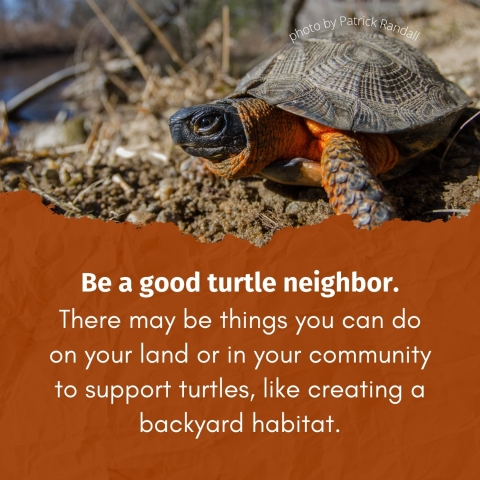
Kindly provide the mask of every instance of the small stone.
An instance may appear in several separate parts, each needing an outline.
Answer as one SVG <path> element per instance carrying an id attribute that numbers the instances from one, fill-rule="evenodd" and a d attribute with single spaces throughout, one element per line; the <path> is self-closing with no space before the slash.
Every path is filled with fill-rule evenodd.
<path id="1" fill-rule="evenodd" d="M 296 215 L 302 211 L 304 207 L 302 205 L 300 202 L 290 202 L 286 208 L 285 212 L 290 215 Z"/>
<path id="2" fill-rule="evenodd" d="M 160 163 L 161 164 L 167 164 L 169 160 L 167 156 L 167 155 L 164 154 L 160 152 L 153 151 L 149 151 L 148 153 L 147 151 L 148 158 L 151 160 L 156 164 Z"/>
<path id="3" fill-rule="evenodd" d="M 159 183 L 159 187 L 157 191 L 155 192 L 154 197 L 160 199 L 162 202 L 167 200 L 174 192 L 175 191 L 174 184 L 174 180 L 170 178 L 163 178 Z"/>
<path id="4" fill-rule="evenodd" d="M 159 213 L 161 209 L 159 204 L 154 202 L 149 204 L 146 209 L 147 212 L 157 214 Z"/>
<path id="5" fill-rule="evenodd" d="M 76 172 L 72 174 L 69 181 L 68 180 L 67 186 L 75 186 L 80 184 L 83 183 L 83 176 L 81 172 Z"/>
<path id="6" fill-rule="evenodd" d="M 154 220 L 156 215 L 154 213 L 148 212 L 145 210 L 135 210 L 137 211 L 130 212 L 126 219 L 127 222 L 137 225 L 145 225 L 153 221 Z"/>
<path id="7" fill-rule="evenodd" d="M 65 168 L 61 168 L 59 171 L 59 178 L 62 185 L 63 185 L 67 184 L 70 180 L 70 172 Z"/>
<path id="8" fill-rule="evenodd" d="M 180 168 L 180 174 L 191 182 L 195 182 L 200 183 L 206 178 L 213 179 L 214 176 L 205 165 L 204 161 L 198 158 L 191 158 L 181 163 Z"/>
<path id="9" fill-rule="evenodd" d="M 120 146 L 115 150 L 115 154 L 120 157 L 125 159 L 129 159 L 133 158 L 136 154 L 136 152 L 131 150 L 128 150 L 127 148 Z"/>

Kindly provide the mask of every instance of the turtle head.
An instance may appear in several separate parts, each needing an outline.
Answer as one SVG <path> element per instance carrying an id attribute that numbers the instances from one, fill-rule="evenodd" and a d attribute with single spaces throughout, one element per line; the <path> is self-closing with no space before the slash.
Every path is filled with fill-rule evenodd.
<path id="1" fill-rule="evenodd" d="M 262 100 L 249 97 L 236 97 L 217 101 L 210 104 L 186 108 L 179 111 L 170 118 L 169 123 L 171 133 L 174 143 L 180 146 L 189 154 L 203 158 L 207 166 L 214 174 L 231 179 L 251 176 L 261 171 L 266 165 L 279 158 L 288 158 L 284 156 L 294 142 L 295 129 L 292 125 L 299 122 L 296 116 L 268 104 Z"/>
<path id="2" fill-rule="evenodd" d="M 247 144 L 244 128 L 236 107 L 230 103 L 220 101 L 215 103 L 185 108 L 174 114 L 169 121 L 170 130 L 174 143 L 182 148 L 190 155 L 202 157 L 213 163 L 224 161 L 239 154 L 246 148 Z"/>

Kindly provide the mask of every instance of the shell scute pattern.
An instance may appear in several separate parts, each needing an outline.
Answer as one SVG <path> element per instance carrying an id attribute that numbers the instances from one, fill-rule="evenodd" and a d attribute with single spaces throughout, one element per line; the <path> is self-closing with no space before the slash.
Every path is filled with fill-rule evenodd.
<path id="1" fill-rule="evenodd" d="M 469 99 L 458 87 L 444 79 L 431 61 L 422 53 L 401 41 L 381 34 L 327 34 L 305 41 L 299 41 L 284 48 L 278 54 L 263 62 L 253 70 L 240 82 L 234 95 L 249 94 L 288 111 L 335 128 L 370 133 L 394 133 L 433 123 L 454 111 L 460 111 L 469 103 Z"/>

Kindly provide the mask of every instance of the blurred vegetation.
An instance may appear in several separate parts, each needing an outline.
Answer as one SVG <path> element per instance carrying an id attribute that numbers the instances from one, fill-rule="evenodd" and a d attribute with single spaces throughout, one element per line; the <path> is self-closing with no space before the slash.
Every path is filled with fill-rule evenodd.
<path id="1" fill-rule="evenodd" d="M 194 36 L 199 36 L 213 19 L 221 17 L 222 5 L 230 5 L 232 33 L 234 34 L 246 27 L 255 30 L 261 29 L 268 34 L 272 33 L 279 26 L 282 0 L 198 0 L 194 1 L 188 0 L 139 0 L 138 3 L 152 19 L 169 12 L 172 16 L 172 23 L 178 28 L 188 27 Z M 137 17 L 125 0 L 98 0 L 98 4 L 114 24 L 126 26 L 138 23 Z M 71 23 L 84 25 L 93 15 L 87 4 L 82 0 L 77 0 L 72 11 Z M 59 1 L 57 0 L 44 0 L 48 1 Z"/>
<path id="2" fill-rule="evenodd" d="M 113 43 L 88 5 L 85 0 L 0 0 L 0 52 L 25 53 L 43 50 L 72 50 L 83 32 L 90 43 L 95 43 L 102 47 L 112 47 Z M 194 48 L 195 42 L 214 19 L 221 18 L 222 5 L 230 5 L 230 15 L 231 36 L 235 37 L 243 32 L 253 35 L 270 36 L 280 28 L 283 0 L 137 0 L 152 20 L 157 22 L 173 42 L 179 44 L 186 41 Z M 134 41 L 136 37 L 146 32 L 145 26 L 126 0 L 96 0 L 99 6 L 121 34 Z"/>

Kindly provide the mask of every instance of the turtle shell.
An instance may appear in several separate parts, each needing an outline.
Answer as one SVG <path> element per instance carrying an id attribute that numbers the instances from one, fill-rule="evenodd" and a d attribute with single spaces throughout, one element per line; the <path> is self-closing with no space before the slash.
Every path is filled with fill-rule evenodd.
<path id="1" fill-rule="evenodd" d="M 304 41 L 297 41 L 286 46 L 275 55 L 261 63 L 247 74 L 240 82 L 232 97 L 250 95 L 290 112 L 338 129 L 371 133 L 388 133 L 403 132 L 437 122 L 464 108 L 470 101 L 469 97 L 456 85 L 446 80 L 438 71 L 435 65 L 423 53 L 400 40 L 380 34 L 335 34 L 329 33 Z"/>

